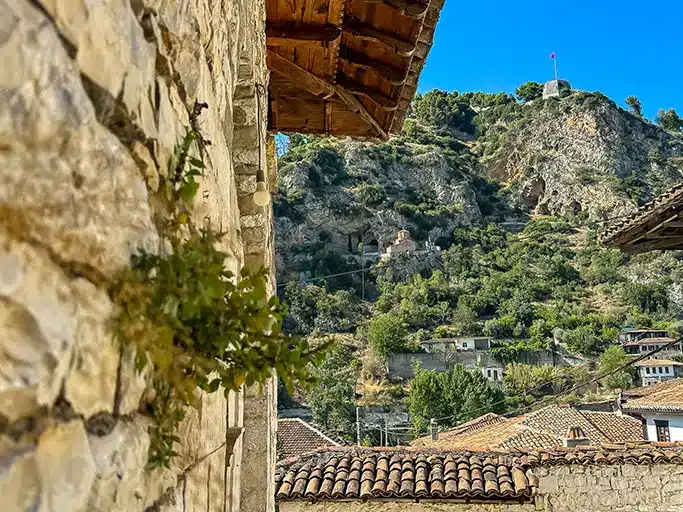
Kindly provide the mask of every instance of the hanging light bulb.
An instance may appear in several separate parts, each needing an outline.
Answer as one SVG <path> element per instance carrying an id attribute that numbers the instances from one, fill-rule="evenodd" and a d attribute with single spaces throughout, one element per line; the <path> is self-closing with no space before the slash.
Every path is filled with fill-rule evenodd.
<path id="1" fill-rule="evenodd" d="M 268 205 L 270 201 L 270 194 L 264 181 L 258 181 L 256 186 L 256 190 L 253 195 L 253 199 L 255 204 L 261 207 L 264 207 Z"/>
<path id="2" fill-rule="evenodd" d="M 262 164 L 262 148 L 260 132 L 261 128 L 261 105 L 260 101 L 262 89 L 265 93 L 265 88 L 260 84 L 255 84 L 257 109 L 257 130 L 259 158 L 259 162 L 257 172 L 257 180 L 256 189 L 253 195 L 253 199 L 255 204 L 261 207 L 267 206 L 270 202 L 270 196 L 265 179 L 265 175 Z"/>

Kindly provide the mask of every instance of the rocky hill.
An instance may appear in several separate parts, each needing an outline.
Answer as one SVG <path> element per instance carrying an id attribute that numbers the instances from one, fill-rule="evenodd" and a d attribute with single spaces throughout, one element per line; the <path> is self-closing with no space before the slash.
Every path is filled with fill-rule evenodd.
<path id="1" fill-rule="evenodd" d="M 639 204 L 662 192 L 672 184 L 680 181 L 683 167 L 683 140 L 652 124 L 616 106 L 614 102 L 600 94 L 576 93 L 562 99 L 538 100 L 525 104 L 513 104 L 513 120 L 492 120 L 476 150 L 482 155 L 481 162 L 488 177 L 511 188 L 509 197 L 516 202 L 520 202 L 538 214 L 568 216 L 582 215 L 590 219 L 599 219 L 627 214 Z"/>
<path id="2" fill-rule="evenodd" d="M 433 91 L 415 99 L 401 136 L 379 145 L 346 140 L 292 137 L 290 149 L 280 160 L 280 191 L 275 203 L 279 291 L 291 308 L 284 326 L 292 333 L 337 340 L 339 345 L 321 368 L 316 393 L 300 397 L 312 407 L 315 422 L 353 438 L 354 405 L 424 404 L 418 387 L 387 379 L 387 361 L 394 353 L 420 351 L 420 342 L 435 337 L 484 334 L 496 340 L 492 355 L 506 366 L 503 388 L 508 406 L 530 403 L 589 379 L 596 367 L 601 371 L 619 367 L 628 356 L 615 344 L 623 327 L 655 327 L 683 334 L 683 255 L 677 252 L 628 255 L 596 245 L 596 233 L 609 219 L 626 214 L 683 178 L 683 134 L 666 130 L 624 110 L 602 94 L 572 93 L 563 98 L 515 100 L 511 95 Z M 558 345 L 562 352 L 589 363 L 566 369 L 517 364 Z M 402 228 L 409 230 L 418 250 L 379 262 L 379 252 L 385 252 Z M 633 382 L 630 373 L 622 371 L 614 381 L 582 391 L 601 395 L 564 397 L 568 400 L 595 400 Z M 554 384 L 527 395 L 527 390 L 552 380 Z"/>
<path id="3" fill-rule="evenodd" d="M 495 95 L 434 91 L 416 99 L 402 136 L 380 145 L 344 140 L 295 138 L 289 152 L 280 160 L 280 192 L 275 204 L 279 279 L 286 280 L 343 272 L 357 267 L 358 243 L 364 243 L 367 252 L 382 251 L 393 242 L 399 229 L 408 229 L 419 244 L 430 240 L 443 248 L 451 245 L 454 229 L 496 222 L 520 226 L 531 214 L 552 215 L 572 219 L 596 221 L 626 214 L 683 178 L 683 138 L 626 111 L 600 93 L 574 93 L 564 98 L 538 99 L 522 103 L 505 94 Z"/>

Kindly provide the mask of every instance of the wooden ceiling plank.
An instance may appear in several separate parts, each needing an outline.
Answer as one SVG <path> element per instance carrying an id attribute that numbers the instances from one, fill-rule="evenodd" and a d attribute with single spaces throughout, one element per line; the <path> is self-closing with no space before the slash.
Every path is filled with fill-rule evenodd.
<path id="1" fill-rule="evenodd" d="M 418 0 L 362 0 L 363 2 L 368 3 L 382 4 L 395 10 L 401 13 L 402 15 L 414 18 L 421 18 L 426 13 L 429 6 Z"/>
<path id="2" fill-rule="evenodd" d="M 365 108 L 352 93 L 348 92 L 341 86 L 336 84 L 332 84 L 316 76 L 306 70 L 287 60 L 271 50 L 267 51 L 267 61 L 269 69 L 273 72 L 286 77 L 303 88 L 307 90 L 316 96 L 321 96 L 325 95 L 328 98 L 335 93 L 362 119 L 372 126 L 383 139 L 388 139 L 388 134 L 378 122 Z"/>
<path id="3" fill-rule="evenodd" d="M 416 48 L 416 43 L 402 39 L 394 34 L 387 33 L 361 21 L 354 17 L 348 17 L 349 22 L 344 24 L 343 30 L 359 37 L 364 40 L 377 42 L 386 46 L 391 50 L 405 57 L 411 57 Z"/>
<path id="4" fill-rule="evenodd" d="M 371 115 L 354 95 L 346 91 L 340 85 L 335 85 L 334 88 L 341 99 L 360 117 L 376 130 L 382 139 L 387 140 L 388 138 L 388 134 L 375 118 Z"/>
<path id="5" fill-rule="evenodd" d="M 304 24 L 282 23 L 268 23 L 266 30 L 266 38 L 267 46 L 272 47 L 281 47 L 326 48 L 332 43 L 339 40 L 341 35 L 341 30 L 338 26 L 332 25 L 318 25 Z"/>
<path id="6" fill-rule="evenodd" d="M 271 71 L 288 79 L 295 84 L 308 91 L 315 96 L 329 97 L 334 95 L 335 91 L 329 83 L 281 56 L 271 50 L 267 50 L 267 63 L 268 67 Z"/>
<path id="7" fill-rule="evenodd" d="M 387 80 L 391 85 L 402 85 L 407 80 L 408 74 L 407 70 L 402 70 L 370 58 L 365 54 L 352 49 L 347 45 L 342 45 L 340 49 L 340 60 L 353 67 L 370 70 Z"/>
<path id="8" fill-rule="evenodd" d="M 339 76 L 337 82 L 341 86 L 347 91 L 355 95 L 359 95 L 367 97 L 385 110 L 392 111 L 398 107 L 398 100 L 394 99 L 375 89 L 372 89 L 360 83 L 350 80 L 345 77 Z"/>

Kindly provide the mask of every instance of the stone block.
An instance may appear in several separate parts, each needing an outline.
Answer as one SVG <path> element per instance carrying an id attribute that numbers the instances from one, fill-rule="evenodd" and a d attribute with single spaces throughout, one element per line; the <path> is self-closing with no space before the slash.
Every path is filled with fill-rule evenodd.
<path id="1" fill-rule="evenodd" d="M 134 420 L 126 419 L 119 420 L 111 433 L 105 436 L 89 436 L 88 440 L 95 465 L 95 479 L 88 500 L 88 510 L 117 511 L 142 510 L 148 493 L 144 485 L 150 475 L 145 469 L 148 455 L 149 439 L 147 432 L 150 422 L 147 418 L 138 417 Z"/>
<path id="2" fill-rule="evenodd" d="M 135 367 L 135 348 L 131 346 L 124 346 L 122 349 L 119 373 L 118 404 L 118 410 L 115 411 L 116 414 L 127 415 L 135 411 L 139 408 L 141 398 L 146 388 L 147 384 L 146 378 L 151 370 L 151 366 L 148 365 L 140 371 L 137 371 Z"/>
<path id="3" fill-rule="evenodd" d="M 97 288 L 91 283 L 83 279 L 77 279 L 71 284 L 77 306 L 75 318 L 76 328 L 71 367 L 65 382 L 65 396 L 76 412 L 87 418 L 99 412 L 113 412 L 120 355 L 120 351 L 109 330 L 113 306 L 106 292 Z"/>
<path id="4" fill-rule="evenodd" d="M 178 464 L 182 467 L 187 468 L 218 448 L 225 442 L 227 410 L 227 402 L 223 394 L 223 390 L 219 389 L 216 393 L 197 392 L 200 396 L 200 409 L 190 409 L 179 428 L 179 437 L 184 440 L 181 445 L 176 448 L 179 453 Z"/>
<path id="5" fill-rule="evenodd" d="M 13 421 L 32 413 L 39 407 L 52 405 L 59 392 L 69 367 L 77 328 L 76 316 L 78 307 L 69 279 L 44 253 L 7 237 L 0 231 L 0 366 L 3 370 L 0 374 L 0 412 Z"/>
<path id="6" fill-rule="evenodd" d="M 539 476 L 539 485 L 538 490 L 539 494 L 551 494 L 557 491 L 559 487 L 559 480 L 557 475 L 550 474 L 545 476 Z"/>
<path id="7" fill-rule="evenodd" d="M 38 476 L 35 458 L 35 446 L 15 446 L 6 438 L 0 438 L 0 453 L 2 457 L 0 467 L 0 496 L 2 497 L 3 509 L 9 512 L 19 511 L 36 510 L 39 505 L 40 483 Z"/>
<path id="8" fill-rule="evenodd" d="M 95 465 L 83 424 L 79 419 L 65 424 L 56 425 L 48 429 L 41 435 L 35 455 L 36 472 L 40 482 L 40 512 L 60 512 L 69 511 L 78 512 L 86 510 L 87 497 L 95 477 Z"/>
<path id="9" fill-rule="evenodd" d="M 241 215 L 241 226 L 243 229 L 248 228 L 252 228 L 265 226 L 266 222 L 266 216 L 263 214 L 256 214 L 252 215 Z"/>
<path id="10" fill-rule="evenodd" d="M 225 490 L 225 446 L 209 456 L 185 475 L 184 502 L 184 512 L 203 512 L 207 510 L 224 510 Z"/>
<path id="11" fill-rule="evenodd" d="M 0 3 L 0 19 L 18 19 L 10 34 L 0 42 L 0 59 L 3 63 L 3 72 L 0 78 L 0 139 L 4 148 L 0 155 L 0 210 L 5 225 L 25 238 L 43 246 L 65 264 L 74 265 L 93 275 L 113 275 L 138 247 L 155 248 L 157 239 L 151 219 L 146 188 L 137 168 L 125 147 L 98 123 L 90 100 L 83 87 L 79 73 L 47 18 L 25 0 Z"/>

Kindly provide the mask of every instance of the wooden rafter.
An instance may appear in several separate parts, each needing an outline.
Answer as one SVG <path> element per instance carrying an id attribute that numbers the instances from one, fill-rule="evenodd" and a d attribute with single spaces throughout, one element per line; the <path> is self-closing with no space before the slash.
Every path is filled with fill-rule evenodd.
<path id="1" fill-rule="evenodd" d="M 384 45 L 401 56 L 408 57 L 412 56 L 416 48 L 416 43 L 403 39 L 396 35 L 385 32 L 363 22 L 354 17 L 349 17 L 343 28 L 344 31 L 357 36 L 364 40 L 374 41 Z"/>
<path id="2" fill-rule="evenodd" d="M 418 0 L 362 0 L 366 3 L 373 3 L 385 5 L 398 11 L 402 14 L 414 18 L 420 18 L 425 14 L 428 8 L 428 5 Z"/>
<path id="3" fill-rule="evenodd" d="M 353 67 L 369 70 L 373 71 L 393 85 L 402 85 L 406 80 L 408 75 L 408 71 L 392 67 L 376 60 L 370 58 L 364 53 L 356 51 L 345 45 L 341 45 L 339 55 L 339 59 L 343 62 Z"/>
<path id="4" fill-rule="evenodd" d="M 329 44 L 339 40 L 341 35 L 341 30 L 338 26 L 330 24 L 324 25 L 296 24 L 290 23 L 269 23 L 266 28 L 266 38 L 267 46 L 272 47 L 295 47 L 318 48 L 327 48 Z"/>
<path id="5" fill-rule="evenodd" d="M 268 66 L 270 70 L 286 78 L 300 86 L 315 96 L 330 99 L 335 94 L 353 111 L 360 117 L 374 128 L 383 139 L 388 138 L 388 134 L 353 94 L 345 90 L 342 86 L 331 83 L 311 73 L 272 51 L 268 49 L 267 56 Z"/>
<path id="6" fill-rule="evenodd" d="M 315 96 L 326 98 L 332 97 L 335 93 L 335 91 L 331 84 L 297 65 L 285 58 L 270 50 L 267 50 L 267 65 L 270 70 L 288 79 L 293 83 L 300 86 Z"/>
<path id="7" fill-rule="evenodd" d="M 345 77 L 339 76 L 338 77 L 336 82 L 348 92 L 357 95 L 365 96 L 387 111 L 394 111 L 398 106 L 398 100 L 391 97 L 377 90 L 369 88 L 360 83 L 352 81 Z"/>

